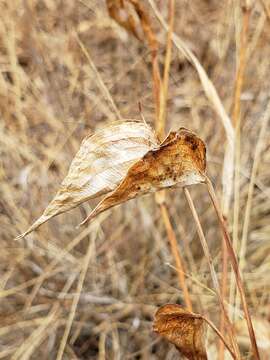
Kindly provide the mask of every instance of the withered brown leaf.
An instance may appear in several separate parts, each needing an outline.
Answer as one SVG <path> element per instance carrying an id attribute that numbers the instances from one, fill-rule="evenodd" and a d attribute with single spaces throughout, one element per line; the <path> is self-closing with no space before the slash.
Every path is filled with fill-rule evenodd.
<path id="1" fill-rule="evenodd" d="M 116 189 L 110 194 L 103 199 L 84 221 L 84 223 L 107 209 L 131 199 L 144 194 L 155 192 L 164 188 L 180 186 L 185 186 L 204 182 L 204 174 L 206 166 L 206 150 L 203 141 L 190 131 L 181 127 L 178 131 L 170 133 L 160 146 L 147 152 L 144 156 L 129 169 L 127 175 Z"/>
<path id="2" fill-rule="evenodd" d="M 155 315 L 153 330 L 162 336 L 177 347 L 180 353 L 190 360 L 206 360 L 207 356 L 204 343 L 204 320 L 201 315 L 189 311 L 176 304 L 166 304 L 158 309 Z"/>
<path id="3" fill-rule="evenodd" d="M 142 4 L 142 0 L 106 0 L 108 10 L 110 17 L 116 21 L 116 22 L 139 40 L 142 41 L 146 40 L 152 52 L 156 52 L 158 48 L 158 43 L 156 37 L 152 28 L 151 22 L 147 11 Z M 135 13 L 137 16 L 137 20 L 134 16 Z"/>
<path id="4" fill-rule="evenodd" d="M 204 174 L 206 165 L 205 146 L 202 140 L 189 130 L 182 128 L 175 132 L 171 132 L 160 145 L 152 129 L 143 123 L 128 121 L 114 124 L 99 131 L 94 135 L 86 138 L 72 162 L 67 176 L 62 183 L 59 190 L 40 218 L 20 237 L 25 236 L 53 217 L 69 210 L 88 200 L 105 194 L 109 194 L 97 206 L 85 221 L 89 220 L 105 210 L 135 197 L 169 187 L 190 185 L 199 183 L 204 181 Z"/>
<path id="5" fill-rule="evenodd" d="M 141 40 L 141 34 L 139 33 L 139 29 L 136 23 L 136 21 L 134 17 L 130 12 L 130 10 L 128 6 L 128 2 L 124 0 L 107 0 L 106 3 L 107 3 L 107 7 L 110 17 L 115 20 L 118 24 L 134 35 L 138 40 Z"/>
<path id="6" fill-rule="evenodd" d="M 142 122 L 129 121 L 118 122 L 97 131 L 94 135 L 86 137 L 83 141 L 79 150 L 72 162 L 67 175 L 63 181 L 59 190 L 40 218 L 24 233 L 20 237 L 25 236 L 53 217 L 69 210 L 77 206 L 81 203 L 112 191 L 118 186 L 127 173 L 130 166 L 147 153 L 149 149 L 158 146 L 158 142 L 151 128 Z"/>

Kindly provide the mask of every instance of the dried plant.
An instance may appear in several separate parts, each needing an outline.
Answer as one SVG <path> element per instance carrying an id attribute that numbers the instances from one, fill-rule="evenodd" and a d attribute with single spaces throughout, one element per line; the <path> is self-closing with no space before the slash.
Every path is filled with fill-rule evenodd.
<path id="1" fill-rule="evenodd" d="M 188 360 L 203 360 L 208 358 L 205 345 L 205 325 L 208 324 L 217 334 L 234 359 L 238 359 L 232 351 L 223 336 L 211 321 L 200 314 L 197 314 L 190 311 L 177 304 L 165 304 L 156 311 L 153 326 L 153 330 L 165 338 L 171 343 L 175 345 L 179 352 L 185 356 Z"/>
<path id="2" fill-rule="evenodd" d="M 145 14 L 145 11 L 140 5 L 138 13 L 140 16 L 142 28 L 148 41 L 148 46 L 152 53 L 152 62 L 153 84 L 155 98 L 156 120 L 156 128 L 160 137 L 163 136 L 165 120 L 166 106 L 168 90 L 168 74 L 171 58 L 171 42 L 174 36 L 175 44 L 194 65 L 198 73 L 206 93 L 214 105 L 221 118 L 228 137 L 228 145 L 224 160 L 223 175 L 223 181 L 224 201 L 223 205 L 224 215 L 227 216 L 229 205 L 231 200 L 234 158 L 234 130 L 214 87 L 198 60 L 179 38 L 176 38 L 173 32 L 173 24 L 174 16 L 173 11 L 175 7 L 174 1 L 169 1 L 170 25 L 167 27 L 161 15 L 151 0 L 149 1 L 152 7 L 162 24 L 168 31 L 167 46 L 164 75 L 163 79 L 161 79 L 159 68 L 157 53 L 158 48 L 156 38 L 153 32 L 149 19 Z M 227 249 L 231 260 L 247 323 L 254 355 L 256 359 L 260 358 L 253 326 L 247 303 L 243 284 L 239 270 L 236 256 L 230 241 L 226 225 L 223 219 L 223 215 L 217 206 L 217 202 L 213 202 L 224 234 L 223 245 L 223 266 L 224 272 L 222 282 L 222 295 L 219 291 L 219 285 L 205 238 L 195 210 L 193 202 L 183 182 L 182 184 L 190 206 L 193 210 L 193 214 L 197 227 L 210 268 L 211 274 L 219 299 L 222 311 L 221 320 L 221 329 L 223 332 L 225 318 L 232 343 L 238 357 L 240 354 L 239 349 L 235 337 L 233 327 L 224 307 L 224 301 L 226 289 L 227 255 L 226 251 Z M 136 189 L 138 169 L 135 166 L 135 174 L 128 175 L 124 181 L 114 193 L 103 200 L 89 216 L 84 222 L 110 207 L 136 196 L 138 191 L 144 192 L 144 181 L 138 185 L 138 189 Z M 175 237 L 173 236 L 170 241 L 172 250 L 177 264 L 180 264 L 178 271 L 183 268 L 182 261 L 175 245 Z M 180 284 L 185 295 L 185 301 L 190 310 L 192 306 L 184 279 L 180 277 Z M 201 182 L 205 181 L 208 185 L 209 193 L 212 200 L 215 195 L 213 191 L 211 192 L 211 183 L 209 179 L 203 176 Z M 162 213 L 165 222 L 169 219 L 166 207 L 164 207 Z M 124 2 L 120 5 L 119 1 L 110 0 L 110 4 L 115 3 L 115 9 L 120 6 L 124 7 Z M 129 0 L 136 8 L 138 7 L 138 2 L 135 0 Z M 220 353 L 223 357 L 223 346 L 220 346 Z M 164 202 L 164 194 L 161 200 L 157 198 L 159 203 Z M 151 191 L 151 186 L 145 191 L 147 192 Z M 129 30 L 133 27 L 128 28 L 124 23 L 124 27 Z M 115 18 L 116 22 L 120 19 Z"/>
<path id="3" fill-rule="evenodd" d="M 183 303 L 182 312 L 211 327 L 215 334 L 207 326 L 207 353 L 210 358 L 223 360 L 229 356 L 237 360 L 243 357 L 265 360 L 269 358 L 269 253 L 269 153 L 268 149 L 270 106 L 267 80 L 269 73 L 269 36 L 270 22 L 269 1 L 210 1 L 96 0 L 59 2 L 34 0 L 21 2 L 2 0 L 0 4 L 0 195 L 0 359 L 91 359 L 137 358 L 169 360 L 172 356 L 169 341 L 158 341 L 151 330 L 151 323 L 158 305 L 172 302 Z M 205 178 L 223 235 L 223 250 L 218 239 L 218 223 L 205 186 L 184 187 L 184 194 L 180 190 L 162 191 L 165 181 L 144 171 L 146 192 L 156 191 L 155 196 L 146 196 L 94 219 L 95 212 L 90 213 L 88 227 L 75 230 L 75 226 L 89 210 L 87 199 L 102 196 L 95 213 L 126 199 L 145 194 L 132 188 L 132 180 L 137 180 L 137 170 L 156 163 L 153 154 L 159 157 L 158 171 L 163 170 L 167 151 L 174 149 L 171 141 L 182 129 L 170 134 L 168 146 L 164 146 L 166 129 L 179 129 L 183 126 L 196 132 L 207 144 L 208 174 L 215 188 Z M 81 170 L 90 173 L 84 177 L 65 179 L 67 188 L 76 182 L 78 193 L 61 194 L 62 185 L 46 212 L 48 217 L 41 217 L 29 230 L 59 213 L 79 206 L 70 216 L 60 216 L 47 227 L 43 226 L 31 237 L 15 242 L 11 240 L 41 214 L 66 174 L 70 163 L 85 136 L 86 151 Z M 127 120 L 125 135 L 121 138 L 124 123 L 118 123 L 119 133 L 114 144 L 107 137 L 101 138 L 113 121 L 138 118 L 138 103 L 140 116 L 155 129 L 156 134 L 145 124 Z M 175 326 L 180 312 L 176 305 L 170 305 Z M 177 182 L 172 187 L 185 184 L 177 170 Z M 192 162 L 199 174 L 204 176 L 205 172 Z M 190 213 L 183 198 L 185 194 L 191 209 Z M 238 211 L 246 206 L 244 216 Z M 77 159 L 77 171 L 82 157 Z M 214 326 L 220 322 L 220 331 Z"/>
<path id="4" fill-rule="evenodd" d="M 84 140 L 77 154 L 73 160 L 67 176 L 62 183 L 61 187 L 42 215 L 21 237 L 25 236 L 53 217 L 69 210 L 90 199 L 109 193 L 97 206 L 85 221 L 110 208 L 137 196 L 160 190 L 167 187 L 191 185 L 203 182 L 206 165 L 206 150 L 203 141 L 187 129 L 181 128 L 176 132 L 171 132 L 159 146 L 154 133 L 145 123 L 125 122 L 113 125 Z"/>
<path id="5" fill-rule="evenodd" d="M 141 195 L 154 192 L 166 188 L 191 185 L 204 182 L 204 173 L 206 166 L 206 150 L 203 141 L 190 131 L 181 127 L 178 132 L 171 132 L 161 145 L 155 149 L 151 150 L 130 168 L 126 176 L 118 187 L 110 194 L 102 200 L 84 222 L 111 207 Z"/>
<path id="6" fill-rule="evenodd" d="M 133 13 L 131 11 L 131 7 L 128 5 L 134 3 L 135 5 L 135 11 L 137 8 L 137 15 L 141 7 L 140 3 L 137 1 L 114 0 L 106 0 L 109 15 L 121 26 L 136 37 L 137 39 L 142 41 L 143 37 L 142 36 L 140 27 L 139 20 L 135 18 Z M 141 9 L 140 13 L 143 13 L 143 15 L 146 19 L 146 14 Z"/>
<path id="7" fill-rule="evenodd" d="M 189 311 L 176 304 L 166 304 L 158 309 L 155 315 L 155 319 L 153 325 L 153 330 L 164 337 L 170 342 L 176 346 L 180 353 L 190 360 L 206 360 L 207 356 L 205 346 L 205 337 L 204 320 L 201 315 Z"/>

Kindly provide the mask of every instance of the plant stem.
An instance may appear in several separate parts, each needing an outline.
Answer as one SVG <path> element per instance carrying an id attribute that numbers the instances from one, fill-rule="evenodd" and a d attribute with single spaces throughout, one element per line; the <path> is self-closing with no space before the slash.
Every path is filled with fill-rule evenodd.
<path id="1" fill-rule="evenodd" d="M 223 235 L 225 240 L 233 270 L 235 274 L 236 282 L 239 292 L 244 312 L 248 328 L 250 338 L 252 346 L 254 357 L 256 360 L 260 360 L 260 357 L 258 349 L 254 330 L 246 299 L 244 288 L 240 272 L 239 270 L 237 258 L 234 251 L 231 241 L 230 236 L 228 231 L 220 209 L 218 203 L 213 186 L 210 180 L 206 176 L 206 182 L 209 194 L 217 215 Z"/>
<path id="2" fill-rule="evenodd" d="M 235 339 L 235 335 L 233 327 L 230 321 L 226 310 L 224 304 L 221 294 L 218 279 L 216 272 L 214 268 L 213 261 L 209 249 L 207 242 L 205 238 L 201 224 L 196 210 L 193 201 L 187 188 L 184 186 L 184 193 L 190 208 L 197 228 L 197 231 L 204 253 L 208 263 L 214 287 L 219 300 L 220 306 L 225 318 L 229 332 L 229 334 L 233 348 L 237 355 L 237 358 L 240 359 L 240 354 L 238 346 Z"/>
<path id="3" fill-rule="evenodd" d="M 240 205 L 240 179 L 241 157 L 241 96 L 244 82 L 244 78 L 247 60 L 248 36 L 250 14 L 251 10 L 246 3 L 241 9 L 239 3 L 239 8 L 236 17 L 238 20 L 240 29 L 239 39 L 236 43 L 237 53 L 236 51 L 237 61 L 237 67 L 235 84 L 233 106 L 232 119 L 235 130 L 235 148 L 234 171 L 234 193 L 233 216 L 233 228 L 232 241 L 234 249 L 237 251 L 239 242 L 239 227 Z M 233 309 L 237 309 L 237 305 L 235 301 L 235 281 L 231 275 L 230 284 L 230 294 L 229 299 Z M 232 317 L 235 318 L 235 310 Z"/>
<path id="4" fill-rule="evenodd" d="M 202 317 L 216 333 L 219 337 L 221 342 L 223 343 L 230 353 L 233 358 L 233 359 L 237 359 L 237 357 L 235 353 L 234 353 L 229 345 L 223 335 L 213 323 L 209 319 L 204 316 L 202 316 Z"/>
<path id="5" fill-rule="evenodd" d="M 167 103 L 168 93 L 168 89 L 170 69 L 172 53 L 172 38 L 174 23 L 175 4 L 175 0 L 169 0 L 168 10 L 169 16 L 169 26 L 167 34 L 166 51 L 164 66 L 163 79 L 163 90 L 160 95 L 160 106 L 159 117 L 157 127 L 157 133 L 164 136 L 165 125 L 166 121 Z"/>
<path id="6" fill-rule="evenodd" d="M 158 43 L 150 26 L 147 27 L 147 31 L 145 30 L 146 35 L 148 32 L 148 43 L 152 56 L 153 91 L 154 95 L 156 115 L 155 129 L 160 140 L 164 138 L 166 118 L 166 113 L 169 75 L 171 59 L 172 43 L 171 37 L 173 32 L 174 16 L 174 10 L 175 2 L 174 0 L 170 0 L 169 5 L 170 28 L 168 32 L 164 71 L 163 78 L 161 78 L 158 60 Z M 184 262 L 180 254 L 176 238 L 166 205 L 165 195 L 166 195 L 164 190 L 155 194 L 155 199 L 160 208 L 170 245 L 171 252 L 174 258 L 177 269 L 178 279 L 180 288 L 182 289 L 185 303 L 188 310 L 192 311 L 192 304 L 189 293 L 184 274 Z"/>
<path id="7" fill-rule="evenodd" d="M 225 240 L 223 236 L 222 243 L 222 268 L 221 289 L 221 295 L 222 299 L 226 300 L 228 291 L 227 280 L 228 282 L 228 252 Z M 225 333 L 225 320 L 223 312 L 221 312 L 220 317 L 220 331 L 223 336 Z M 220 341 L 219 346 L 219 353 L 218 351 L 219 360 L 223 360 L 224 358 L 224 350 L 225 350 L 223 341 Z"/>
<path id="8" fill-rule="evenodd" d="M 66 325 L 64 333 L 62 338 L 60 344 L 56 358 L 56 360 L 62 360 L 64 353 L 65 348 L 67 344 L 68 339 L 73 322 L 81 294 L 83 286 L 89 265 L 93 251 L 94 245 L 94 241 L 89 240 L 89 242 L 87 252 L 83 260 L 83 264 L 81 269 L 80 270 L 80 274 L 79 278 L 75 295 L 72 302 L 68 319 Z"/>
<path id="9" fill-rule="evenodd" d="M 180 254 L 177 244 L 177 242 L 175 234 L 172 226 L 170 220 L 167 208 L 165 204 L 161 202 L 160 207 L 163 220 L 167 233 L 171 248 L 171 251 L 174 257 L 176 265 L 179 283 L 180 286 L 183 291 L 184 298 L 186 306 L 189 311 L 192 311 L 192 304 L 189 293 L 184 274 L 184 268 L 183 261 Z"/>

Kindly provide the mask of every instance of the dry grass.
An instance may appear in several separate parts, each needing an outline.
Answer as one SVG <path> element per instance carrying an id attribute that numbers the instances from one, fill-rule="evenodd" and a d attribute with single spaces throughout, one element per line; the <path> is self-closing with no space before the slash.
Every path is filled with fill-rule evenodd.
<path id="1" fill-rule="evenodd" d="M 78 209 L 57 217 L 20 242 L 12 240 L 27 228 L 42 212 L 57 190 L 82 139 L 97 128 L 116 119 L 140 119 L 140 103 L 144 119 L 155 126 L 155 107 L 152 88 L 151 55 L 147 47 L 130 36 L 109 18 L 104 2 L 99 0 L 62 1 L 40 0 L 11 1 L 3 0 L 0 4 L 0 193 L 0 359 L 110 359 L 177 359 L 177 351 L 152 333 L 152 319 L 157 307 L 166 303 L 184 303 L 184 293 L 179 289 L 177 273 L 159 208 L 151 195 L 131 201 L 100 216 L 86 228 L 75 229 L 95 203 L 85 204 Z M 270 33 L 269 0 L 252 2 L 245 51 L 245 71 L 241 73 L 241 94 L 235 95 L 238 56 L 241 52 L 241 27 L 243 22 L 240 1 L 175 1 L 174 31 L 195 55 L 199 65 L 184 51 L 179 42 L 172 46 L 168 94 L 166 130 L 184 126 L 194 131 L 206 142 L 208 151 L 208 171 L 222 203 L 222 172 L 226 147 L 226 117 L 208 82 L 201 84 L 202 75 L 198 66 L 202 66 L 215 88 L 227 113 L 241 119 L 241 147 L 235 200 L 228 209 L 229 229 L 238 240 L 238 251 L 248 302 L 262 359 L 267 359 L 270 349 L 269 325 L 270 229 L 269 111 Z M 185 275 L 193 310 L 204 314 L 218 326 L 220 314 L 218 297 L 213 291 L 207 260 L 203 253 L 183 192 L 177 189 L 166 192 L 167 207 L 184 263 Z M 220 229 L 205 187 L 199 186 L 191 190 L 218 277 L 221 282 L 222 256 Z M 241 354 L 249 359 L 250 341 L 237 296 L 231 295 L 234 303 L 225 308 L 233 316 Z M 168 35 L 145 0 L 160 44 L 160 62 L 163 67 Z M 217 359 L 218 339 L 210 330 L 207 348 L 210 359 Z M 155 1 L 162 16 L 168 21 L 167 2 Z M 235 290 L 228 267 L 228 289 Z"/>

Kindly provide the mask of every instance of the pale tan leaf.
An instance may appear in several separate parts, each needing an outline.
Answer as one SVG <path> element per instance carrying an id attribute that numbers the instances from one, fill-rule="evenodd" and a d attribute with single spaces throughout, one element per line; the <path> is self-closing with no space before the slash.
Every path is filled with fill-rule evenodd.
<path id="1" fill-rule="evenodd" d="M 206 149 L 202 140 L 197 137 L 194 133 L 184 128 L 180 128 L 177 132 L 171 132 L 159 147 L 148 151 L 143 157 L 131 166 L 125 178 L 113 192 L 103 199 L 84 221 L 82 224 L 91 219 L 100 213 L 114 206 L 141 195 L 158 191 L 164 188 L 180 186 L 185 186 L 204 182 L 205 179 L 204 174 L 206 166 Z"/>
<path id="2" fill-rule="evenodd" d="M 153 330 L 162 336 L 177 347 L 180 353 L 190 360 L 206 360 L 207 356 L 204 343 L 205 342 L 204 335 L 204 319 L 200 314 L 196 314 L 187 310 L 176 304 L 167 304 L 159 308 L 157 312 L 156 312 L 153 326 Z"/>
<path id="3" fill-rule="evenodd" d="M 58 214 L 65 212 L 88 200 L 105 194 L 114 190 L 124 178 L 130 167 L 141 158 L 150 150 L 158 146 L 157 140 L 151 128 L 141 122 L 127 121 L 125 122 L 119 122 L 98 131 L 93 136 L 89 136 L 84 139 L 78 152 L 72 162 L 68 173 L 56 195 L 39 219 L 23 234 L 20 237 L 24 236 L 36 229 L 42 224 Z"/>

